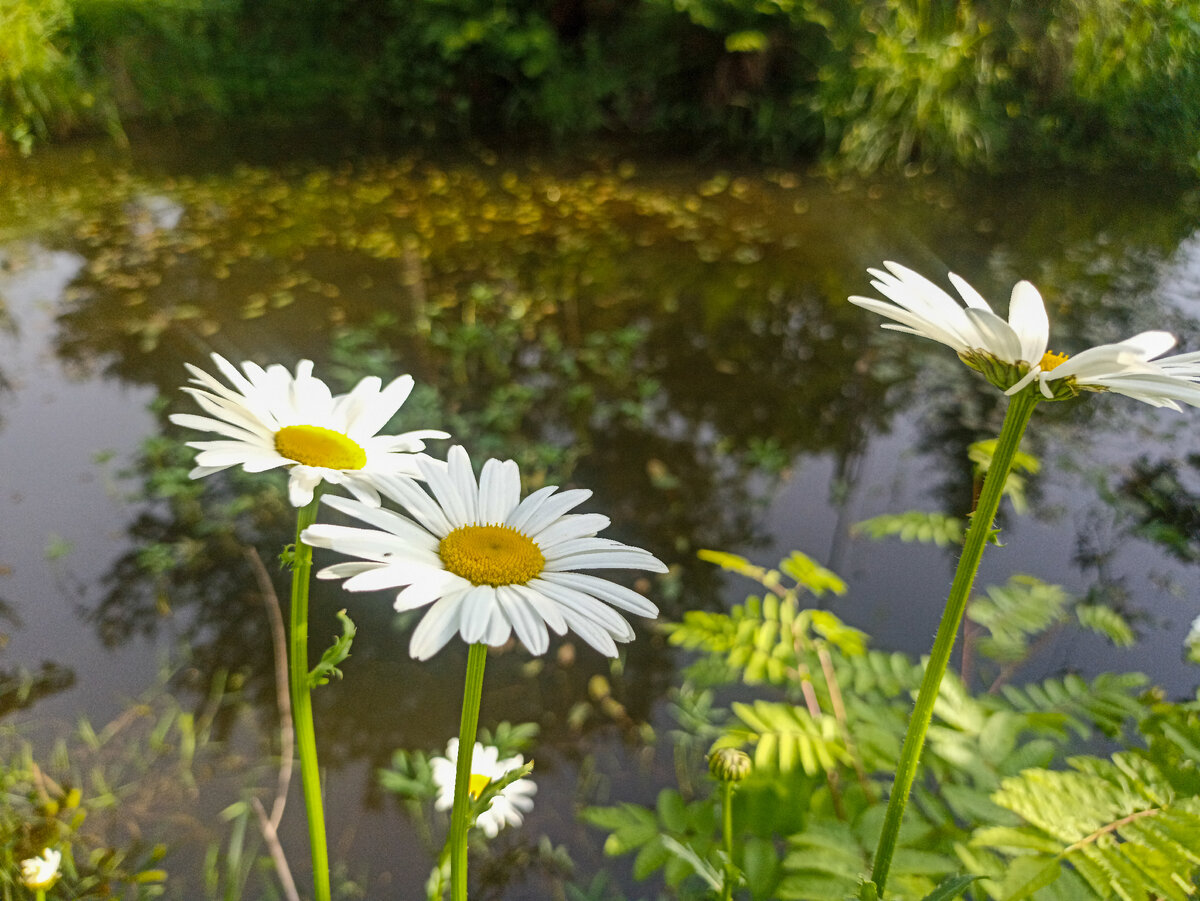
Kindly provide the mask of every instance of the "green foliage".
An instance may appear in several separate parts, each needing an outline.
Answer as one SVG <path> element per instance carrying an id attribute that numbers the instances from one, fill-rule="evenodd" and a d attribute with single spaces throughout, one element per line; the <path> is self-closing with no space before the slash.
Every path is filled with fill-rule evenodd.
<path id="1" fill-rule="evenodd" d="M 753 757 L 756 769 L 787 774 L 799 769 L 809 776 L 832 772 L 841 764 L 849 764 L 852 758 L 845 746 L 836 718 L 826 715 L 815 717 L 805 709 L 790 705 L 758 700 L 752 704 L 734 703 L 730 708 L 743 725 L 727 727 L 722 736 L 712 745 L 714 751 L 724 747 L 742 747 L 749 743 L 754 746 Z"/>
<path id="2" fill-rule="evenodd" d="M 224 673 L 214 681 L 200 711 L 190 712 L 160 686 L 138 700 L 111 722 L 97 727 L 84 717 L 70 733 L 45 734 L 27 724 L 0 734 L 0 900 L 15 901 L 31 897 L 19 880 L 20 862 L 50 848 L 62 852 L 61 878 L 49 897 L 146 899 L 162 896 L 168 845 L 154 838 L 172 838 L 171 824 L 195 804 L 199 791 L 197 776 L 217 762 L 216 720 L 236 703 L 232 680 Z"/>
<path id="3" fill-rule="evenodd" d="M 97 99 L 89 89 L 78 61 L 74 56 L 69 34 L 73 21 L 73 8 L 69 0 L 8 0 L 0 6 L 0 152 L 9 141 L 26 154 L 37 140 L 44 140 L 67 129 L 97 104 Z"/>
<path id="4" fill-rule="evenodd" d="M 660 869 L 668 886 L 678 887 L 687 879 L 698 875 L 698 869 L 719 871 L 714 834 L 717 824 L 717 807 L 712 799 L 687 802 L 675 789 L 662 789 L 652 810 L 633 804 L 586 808 L 581 814 L 583 821 L 610 832 L 604 846 L 605 853 L 612 856 L 636 852 L 633 867 L 634 878 L 645 880 Z M 686 849 L 691 853 L 679 853 L 680 848 Z"/>
<path id="5" fill-rule="evenodd" d="M 1073 674 L 1020 685 L 998 678 L 991 691 L 974 694 L 959 676 L 948 672 L 936 702 L 918 780 L 899 839 L 887 891 L 892 898 L 1072 901 L 1087 898 L 1182 898 L 1200 858 L 1200 773 L 1200 704 L 1169 703 L 1138 674 L 1101 674 L 1089 682 Z M 840 901 L 871 894 L 865 879 L 883 819 L 887 792 L 924 667 L 905 655 L 870 650 L 861 631 L 838 640 L 840 620 L 830 612 L 798 609 L 803 588 L 778 569 L 761 568 L 738 556 L 703 552 L 704 559 L 754 580 L 771 592 L 719 613 L 688 611 L 681 622 L 663 625 L 673 643 L 700 652 L 673 700 L 677 768 L 702 766 L 695 746 L 748 748 L 755 764 L 734 797 L 735 866 L 746 874 L 750 898 L 784 901 Z M 680 771 L 680 781 L 695 797 L 664 788 L 654 809 L 633 804 L 585 809 L 584 820 L 609 832 L 607 854 L 633 854 L 635 879 L 663 870 L 677 898 L 702 897 L 724 874 L 714 834 L 720 795 L 705 775 Z M 1019 575 L 975 601 L 976 625 L 987 633 L 976 645 L 999 662 L 1025 661 L 1036 638 L 1069 621 L 1073 600 L 1061 588 Z M 1109 760 L 1078 754 L 1099 736 L 1125 747 Z M 1086 607 L 1080 618 L 1122 638 L 1120 628 Z M 786 849 L 771 867 L 756 858 L 781 845 Z M 749 699 L 741 687 L 729 698 L 722 686 L 759 686 Z"/>
<path id="6" fill-rule="evenodd" d="M 852 528 L 853 534 L 863 534 L 875 540 L 887 537 L 896 537 L 905 542 L 931 543 L 938 546 L 961 545 L 965 531 L 965 524 L 961 518 L 935 512 L 912 510 L 897 514 L 882 514 L 857 523 Z"/>
<path id="7" fill-rule="evenodd" d="M 993 895 L 1006 901 L 1018 901 L 1053 883 L 1068 865 L 1080 876 L 1094 898 L 1118 897 L 1140 901 L 1156 898 L 1184 901 L 1195 893 L 1195 879 L 1200 870 L 1200 797 L 1179 797 L 1168 779 L 1154 763 L 1137 754 L 1123 751 L 1106 760 L 1088 757 L 1069 758 L 1070 771 L 1031 769 L 1005 780 L 993 800 L 1022 817 L 1024 825 L 1017 827 L 987 827 L 977 830 L 972 844 L 1000 851 L 1008 860 L 1002 875 L 994 877 Z"/>
<path id="8" fill-rule="evenodd" d="M 839 577 L 801 553 L 794 552 L 775 569 L 758 568 L 737 555 L 701 550 L 698 556 L 760 583 L 775 593 L 762 598 L 752 596 L 742 605 L 735 606 L 728 615 L 699 611 L 686 611 L 682 622 L 662 624 L 671 643 L 689 648 L 700 648 L 726 656 L 727 665 L 740 672 L 748 685 L 763 682 L 782 684 L 790 680 L 800 667 L 806 664 L 805 657 L 820 646 L 831 645 L 848 654 L 863 653 L 866 636 L 828 611 L 799 608 L 799 595 L 805 590 L 819 597 L 828 591 L 838 594 L 844 593 L 846 587 Z M 794 581 L 790 587 L 784 587 L 784 574 Z"/>
<path id="9" fill-rule="evenodd" d="M 777 159 L 819 156 L 837 167 L 863 170 L 947 163 L 981 167 L 1048 162 L 1155 165 L 1181 170 L 1197 166 L 1200 66 L 1195 30 L 1200 0 L 992 0 L 976 3 L 821 0 L 649 0 L 596 6 L 553 2 L 495 4 L 484 0 L 397 0 L 369 5 L 340 0 L 302 6 L 273 0 L 13 0 L 0 24 L 0 58 L 11 61 L 0 81 L 3 134 L 20 147 L 84 124 L 120 134 L 117 120 L 192 115 L 385 116 L 393 128 L 420 137 L 533 134 L 558 138 L 613 134 L 743 150 Z"/>
<path id="10" fill-rule="evenodd" d="M 320 660 L 308 675 L 308 690 L 326 684 L 333 678 L 342 679 L 342 673 L 338 666 L 350 656 L 352 643 L 357 630 L 355 625 L 348 616 L 345 609 L 338 611 L 337 616 L 342 626 L 342 634 L 335 638 L 334 644 L 324 651 Z"/>
<path id="11" fill-rule="evenodd" d="M 1072 599 L 1060 586 L 1048 584 L 1035 577 L 1024 574 L 1016 574 L 1003 586 L 989 586 L 983 597 L 973 597 L 966 613 L 971 621 L 986 628 L 990 634 L 978 642 L 978 649 L 994 660 L 1005 663 L 1022 660 L 1028 655 L 1030 638 L 1039 636 L 1052 626 L 1063 622 Z"/>
<path id="12" fill-rule="evenodd" d="M 1144 713 L 1141 692 L 1148 680 L 1141 673 L 1101 673 L 1090 683 L 1074 674 L 1019 686 L 1007 684 L 1000 688 L 1000 694 L 1013 709 L 1023 712 L 1040 712 L 1061 715 L 1063 724 L 1073 729 L 1082 737 L 1088 736 L 1094 728 L 1111 737 L 1118 737 L 1127 721 L 1140 719 Z"/>
<path id="13" fill-rule="evenodd" d="M 1116 647 L 1130 647 L 1136 643 L 1136 633 L 1126 618 L 1119 612 L 1105 605 L 1079 603 L 1074 606 L 1074 612 L 1079 623 L 1083 627 L 1106 638 Z"/>

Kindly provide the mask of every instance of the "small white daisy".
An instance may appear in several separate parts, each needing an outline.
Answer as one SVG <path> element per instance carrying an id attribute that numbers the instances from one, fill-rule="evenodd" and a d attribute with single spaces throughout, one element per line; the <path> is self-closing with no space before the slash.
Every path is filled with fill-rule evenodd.
<path id="1" fill-rule="evenodd" d="M 51 888 L 58 879 L 61 857 L 61 852 L 48 848 L 43 851 L 41 856 L 20 861 L 22 883 L 28 888 L 34 890 L 43 890 Z"/>
<path id="2" fill-rule="evenodd" d="M 293 506 L 301 507 L 311 502 L 315 488 L 323 481 L 343 486 L 366 504 L 380 505 L 375 483 L 382 476 L 394 474 L 415 475 L 425 438 L 447 438 L 445 431 L 425 430 L 382 436 L 377 434 L 405 402 L 414 385 L 411 376 L 398 377 L 385 387 L 377 377 L 364 378 L 349 393 L 334 396 L 324 382 L 312 375 L 312 361 L 300 360 L 294 376 L 278 363 L 264 369 L 251 361 L 242 363 L 244 374 L 218 354 L 211 357 L 232 388 L 196 367 L 185 363 L 195 387 L 183 387 L 210 416 L 177 413 L 169 417 L 174 424 L 222 435 L 224 440 L 188 442 L 199 451 L 190 478 L 200 478 L 239 464 L 249 473 L 289 466 L 289 499 Z"/>
<path id="3" fill-rule="evenodd" d="M 489 808 L 476 817 L 476 825 L 491 839 L 506 825 L 520 826 L 524 816 L 532 810 L 536 784 L 528 777 L 513 781 L 492 798 Z M 500 779 L 509 772 L 524 765 L 523 755 L 519 755 L 499 761 L 499 749 L 476 742 L 472 755 L 468 793 L 475 799 L 491 781 Z M 445 757 L 434 757 L 431 761 L 432 777 L 437 788 L 437 796 L 434 803 L 435 809 L 447 811 L 452 809 L 456 778 L 459 738 L 452 738 L 448 743 Z"/>
<path id="4" fill-rule="evenodd" d="M 1175 337 L 1164 331 L 1147 331 L 1121 342 L 1093 347 L 1072 356 L 1047 350 L 1049 323 L 1042 296 L 1030 282 L 1019 281 L 1012 291 L 1007 322 L 996 315 L 983 297 L 953 272 L 948 276 L 965 303 L 965 307 L 928 279 L 898 264 L 885 261 L 886 270 L 867 270 L 876 278 L 871 284 L 892 302 L 854 295 L 849 301 L 895 321 L 882 327 L 936 340 L 954 349 L 961 359 L 1011 396 L 1035 382 L 1046 399 L 1070 399 L 1081 390 L 1117 392 L 1155 406 L 1179 410 L 1179 402 L 1200 406 L 1200 354 L 1195 353 L 1154 360 L 1175 345 Z"/>
<path id="5" fill-rule="evenodd" d="M 1193 663 L 1200 664 L 1200 616 L 1197 616 L 1191 623 L 1189 631 L 1185 637 L 1184 642 L 1184 647 L 1186 658 L 1189 662 Z"/>
<path id="6" fill-rule="evenodd" d="M 519 469 L 514 461 L 486 460 L 477 483 L 467 452 L 457 445 L 450 450 L 445 469 L 421 458 L 416 463 L 433 496 L 405 476 L 386 477 L 377 484 L 381 492 L 407 509 L 412 518 L 345 498 L 325 496 L 323 502 L 374 527 L 365 529 L 323 524 L 310 525 L 301 535 L 303 542 L 363 559 L 321 569 L 317 578 L 346 578 L 345 589 L 361 591 L 402 587 L 394 604 L 400 612 L 432 605 L 411 636 L 410 653 L 419 660 L 429 659 L 458 631 L 467 643 L 503 644 L 513 632 L 532 654 L 543 654 L 548 646 L 547 626 L 560 636 L 569 628 L 604 655 L 617 656 L 616 642 L 633 640 L 633 628 L 612 606 L 652 619 L 659 610 L 641 595 L 618 584 L 577 570 L 625 568 L 665 572 L 667 567 L 647 551 L 595 536 L 611 522 L 605 515 L 567 513 L 590 496 L 591 491 L 545 486 L 521 500 Z"/>

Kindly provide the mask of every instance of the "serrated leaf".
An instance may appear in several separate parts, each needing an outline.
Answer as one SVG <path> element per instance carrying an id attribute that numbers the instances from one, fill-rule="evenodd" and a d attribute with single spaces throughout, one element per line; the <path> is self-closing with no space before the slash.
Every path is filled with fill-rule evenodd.
<path id="1" fill-rule="evenodd" d="M 336 638 L 334 644 L 325 650 L 321 659 L 308 675 L 309 690 L 327 683 L 332 677 L 342 678 L 342 674 L 338 666 L 349 657 L 352 643 L 356 633 L 356 627 L 343 609 L 336 613 L 342 624 L 342 635 Z"/>

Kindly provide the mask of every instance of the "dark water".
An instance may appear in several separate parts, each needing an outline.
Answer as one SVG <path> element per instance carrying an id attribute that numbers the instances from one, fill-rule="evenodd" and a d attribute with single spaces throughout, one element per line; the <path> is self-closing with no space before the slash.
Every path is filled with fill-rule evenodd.
<path id="1" fill-rule="evenodd" d="M 232 672 L 244 706 L 217 729 L 226 754 L 198 803 L 214 813 L 238 799 L 238 784 L 273 785 L 260 757 L 275 717 L 267 625 L 244 547 L 256 546 L 269 564 L 292 526 L 279 475 L 213 482 L 181 500 L 182 435 L 164 416 L 191 408 L 179 391 L 185 361 L 204 363 L 210 351 L 263 363 L 315 359 L 319 373 L 344 388 L 362 375 L 413 373 L 421 387 L 402 412 L 402 428 L 448 427 L 479 462 L 486 454 L 516 457 L 530 483 L 580 484 L 596 491 L 589 508 L 612 515 L 612 536 L 650 549 L 674 567 L 670 577 L 646 586 L 668 617 L 741 599 L 750 589 L 695 559 L 697 548 L 731 550 L 769 566 L 796 547 L 841 573 L 851 590 L 834 608 L 885 648 L 926 651 L 952 574 L 950 551 L 851 536 L 853 522 L 918 506 L 961 513 L 970 496 L 969 443 L 996 435 L 1002 404 L 942 347 L 879 331 L 879 321 L 844 300 L 869 290 L 865 268 L 892 258 L 939 279 L 952 268 L 1003 307 L 1013 281 L 1031 278 L 1048 299 L 1054 348 L 1070 351 L 1153 327 L 1175 330 L 1184 348 L 1200 348 L 1200 197 L 1186 186 L 1065 179 L 834 182 L 797 172 L 724 170 L 616 155 L 566 159 L 505 159 L 492 153 L 362 155 L 283 138 L 249 141 L 143 139 L 132 158 L 85 146 L 50 151 L 33 161 L 0 161 L 0 296 L 7 319 L 0 335 L 0 597 L 9 615 L 0 670 L 32 672 L 17 723 L 108 722 L 174 671 L 176 691 L 195 700 L 217 672 Z M 1175 697 L 1193 693 L 1197 672 L 1182 662 L 1181 642 L 1200 606 L 1196 569 L 1133 531 L 1136 517 L 1117 490 L 1137 462 L 1172 463 L 1200 451 L 1195 412 L 1156 411 L 1115 396 L 1040 409 L 1027 446 L 1044 464 L 1030 486 L 1030 513 L 1006 520 L 1006 549 L 985 556 L 983 585 L 1024 571 L 1124 609 L 1142 638 L 1127 650 L 1069 628 L 1039 651 L 1026 674 L 1141 669 Z M 538 805 L 524 829 L 503 837 L 491 898 L 556 897 L 553 881 L 521 865 L 541 834 L 570 849 L 582 884 L 606 866 L 626 878 L 628 861 L 604 862 L 601 836 L 575 822 L 579 804 L 650 798 L 670 777 L 670 747 L 641 748 L 645 728 L 670 729 L 665 703 L 682 659 L 644 629 L 616 671 L 586 647 L 553 648 L 542 661 L 515 649 L 489 660 L 482 723 L 538 721 Z M 336 632 L 335 611 L 347 606 L 360 631 L 343 678 L 315 698 L 335 855 L 374 899 L 416 897 L 429 868 L 418 829 L 374 783 L 396 747 L 439 750 L 456 731 L 464 653 L 455 644 L 424 666 L 406 656 L 411 620 L 396 621 L 386 596 L 347 596 L 326 584 L 314 594 L 312 635 L 322 640 Z M 215 830 L 167 861 L 178 897 L 197 897 L 196 852 Z M 283 833 L 303 885 L 304 834 L 297 791 Z M 612 717 L 588 688 L 603 674 L 626 712 Z"/>

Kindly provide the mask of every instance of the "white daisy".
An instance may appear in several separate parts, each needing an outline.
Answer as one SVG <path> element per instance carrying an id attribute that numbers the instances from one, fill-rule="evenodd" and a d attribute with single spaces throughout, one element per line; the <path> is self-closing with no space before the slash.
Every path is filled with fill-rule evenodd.
<path id="1" fill-rule="evenodd" d="M 1184 641 L 1184 647 L 1187 660 L 1193 663 L 1200 664 L 1200 616 L 1197 616 L 1192 622 Z"/>
<path id="2" fill-rule="evenodd" d="M 409 477 L 391 476 L 378 481 L 380 491 L 407 509 L 412 518 L 345 498 L 325 496 L 323 502 L 374 527 L 363 529 L 317 523 L 302 532 L 302 541 L 363 559 L 321 569 L 318 578 L 346 578 L 345 589 L 359 591 L 402 587 L 394 606 L 403 612 L 433 604 L 414 631 L 410 645 L 411 656 L 424 661 L 441 649 L 457 631 L 467 643 L 503 644 L 513 632 L 532 654 L 542 654 L 548 647 L 547 626 L 560 636 L 569 628 L 604 655 L 617 656 L 616 642 L 633 640 L 633 628 L 612 606 L 652 619 L 659 614 L 654 605 L 631 589 L 577 570 L 626 568 L 665 572 L 667 568 L 649 552 L 595 535 L 610 524 L 606 515 L 567 513 L 590 496 L 591 491 L 543 487 L 521 501 L 519 471 L 515 462 L 490 459 L 483 466 L 478 484 L 465 449 L 451 447 L 445 469 L 426 459 L 416 461 L 433 497 Z"/>
<path id="3" fill-rule="evenodd" d="M 513 781 L 492 798 L 489 808 L 476 817 L 476 825 L 491 839 L 506 825 L 520 826 L 524 815 L 532 811 L 537 785 L 528 777 Z M 467 792 L 475 799 L 491 781 L 500 779 L 509 772 L 524 765 L 523 755 L 519 755 L 499 761 L 499 749 L 476 742 L 471 759 L 471 773 Z M 459 738 L 452 738 L 448 743 L 445 757 L 434 757 L 431 761 L 432 777 L 437 788 L 434 808 L 445 811 L 452 809 L 456 778 Z"/>
<path id="4" fill-rule="evenodd" d="M 23 884 L 29 889 L 38 890 L 49 889 L 57 881 L 61 859 L 61 852 L 47 848 L 43 852 L 41 856 L 20 861 L 21 876 Z"/>
<path id="5" fill-rule="evenodd" d="M 1093 347 L 1060 361 L 1053 366 L 1033 371 L 1009 389 L 1009 394 L 1019 390 L 1035 375 L 1043 394 L 1048 397 L 1060 396 L 1060 384 L 1068 388 L 1119 393 L 1154 406 L 1180 410 L 1179 402 L 1200 407 L 1200 354 L 1192 353 L 1166 357 L 1160 356 L 1176 344 L 1174 336 L 1164 331 L 1147 331 L 1121 342 Z"/>
<path id="6" fill-rule="evenodd" d="M 1008 322 L 995 314 L 985 299 L 963 279 L 953 273 L 948 276 L 965 303 L 965 307 L 935 284 L 912 270 L 893 262 L 884 262 L 888 271 L 873 269 L 867 271 L 876 278 L 871 284 L 892 302 L 860 296 L 849 297 L 850 302 L 895 321 L 882 327 L 932 339 L 951 347 L 970 365 L 981 369 L 981 364 L 998 363 L 1029 368 L 1040 365 L 1047 352 L 1049 322 L 1040 293 L 1029 281 L 1019 281 L 1012 290 Z"/>
<path id="7" fill-rule="evenodd" d="M 289 499 L 296 508 L 308 504 L 321 481 L 341 485 L 365 503 L 378 506 L 381 500 L 374 486 L 379 477 L 392 474 L 415 475 L 426 438 L 448 438 L 447 433 L 435 430 L 412 431 L 398 435 L 378 435 L 411 393 L 414 380 L 406 374 L 383 387 L 380 378 L 364 378 L 349 393 L 334 396 L 324 382 L 312 375 L 312 361 L 300 360 L 294 376 L 278 363 L 264 369 L 251 361 L 242 363 L 244 374 L 217 353 L 211 357 L 232 388 L 194 366 L 185 364 L 196 387 L 183 387 L 210 416 L 175 414 L 169 417 L 174 424 L 224 435 L 224 440 L 188 442 L 199 451 L 191 478 L 199 478 L 239 464 L 249 473 L 289 466 Z"/>
<path id="8" fill-rule="evenodd" d="M 895 321 L 884 327 L 936 340 L 954 349 L 965 363 L 980 372 L 1011 396 L 1034 382 L 1047 399 L 1067 399 L 1082 390 L 1118 392 L 1152 405 L 1179 410 L 1179 402 L 1200 406 L 1200 352 L 1153 360 L 1174 346 L 1175 338 L 1165 331 L 1147 331 L 1121 342 L 1090 348 L 1072 356 L 1047 350 L 1049 325 L 1044 303 L 1037 289 L 1027 281 L 1018 282 L 1012 292 L 1007 323 L 993 312 L 984 298 L 953 272 L 948 276 L 964 301 L 965 307 L 928 279 L 894 262 L 885 262 L 886 270 L 868 270 L 876 278 L 871 284 L 891 301 L 855 296 L 849 301 Z"/>

